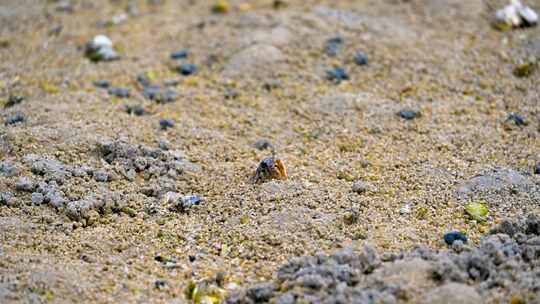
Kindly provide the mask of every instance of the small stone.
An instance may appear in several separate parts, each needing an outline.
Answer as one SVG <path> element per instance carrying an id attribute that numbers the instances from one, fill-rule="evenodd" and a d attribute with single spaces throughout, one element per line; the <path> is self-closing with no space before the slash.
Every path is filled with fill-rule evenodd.
<path id="1" fill-rule="evenodd" d="M 38 192 L 33 192 L 31 196 L 31 201 L 33 205 L 41 205 L 44 201 L 44 196 L 43 194 Z"/>
<path id="2" fill-rule="evenodd" d="M 354 58 L 355 63 L 360 66 L 367 65 L 368 63 L 368 59 L 366 54 L 361 51 L 357 51 Z"/>
<path id="3" fill-rule="evenodd" d="M 513 122 L 515 125 L 520 126 L 526 126 L 527 124 L 526 120 L 525 119 L 522 115 L 515 113 L 510 113 L 507 118 L 506 121 L 509 122 Z"/>
<path id="4" fill-rule="evenodd" d="M 168 281 L 159 279 L 154 282 L 154 285 L 156 289 L 160 289 L 164 288 L 167 284 L 167 282 Z"/>
<path id="5" fill-rule="evenodd" d="M 109 179 L 109 174 L 105 171 L 101 170 L 97 170 L 93 172 L 93 177 L 95 181 L 100 182 L 107 182 Z"/>
<path id="6" fill-rule="evenodd" d="M 446 244 L 450 246 L 456 241 L 462 241 L 463 243 L 467 243 L 467 238 L 463 233 L 456 231 L 452 232 L 445 233 L 443 238 Z"/>
<path id="7" fill-rule="evenodd" d="M 401 110 L 396 114 L 400 117 L 407 120 L 412 120 L 421 116 L 420 112 L 415 110 L 409 109 L 405 109 Z"/>
<path id="8" fill-rule="evenodd" d="M 24 114 L 19 112 L 7 117 L 4 122 L 6 126 L 9 125 L 17 124 L 18 123 L 22 123 L 26 121 L 26 118 Z"/>
<path id="9" fill-rule="evenodd" d="M 155 99 L 156 102 L 162 104 L 167 103 L 175 102 L 178 96 L 176 92 L 171 89 L 166 89 L 158 94 Z"/>
<path id="10" fill-rule="evenodd" d="M 90 41 L 86 45 L 85 55 L 92 61 L 96 62 L 101 61 L 110 61 L 119 59 L 120 57 L 114 50 L 112 41 L 107 37 L 103 35 L 96 36 Z"/>
<path id="11" fill-rule="evenodd" d="M 411 212 L 411 208 L 410 204 L 406 204 L 402 207 L 401 207 L 399 211 L 400 215 L 406 215 L 410 213 Z"/>
<path id="12" fill-rule="evenodd" d="M 184 196 L 179 199 L 174 207 L 177 211 L 184 212 L 186 211 L 193 206 L 200 205 L 202 201 L 202 199 L 197 195 L 186 195 L 188 196 Z"/>
<path id="13" fill-rule="evenodd" d="M 178 50 L 180 51 L 176 51 L 170 54 L 170 58 L 174 60 L 179 59 L 183 59 L 187 58 L 189 53 L 188 52 L 187 50 Z"/>
<path id="14" fill-rule="evenodd" d="M 106 89 L 110 87 L 110 82 L 106 80 L 96 80 L 92 82 L 95 87 Z"/>
<path id="15" fill-rule="evenodd" d="M 357 181 L 353 183 L 352 187 L 352 191 L 359 194 L 364 193 L 370 191 L 372 191 L 373 186 L 370 183 L 362 181 Z"/>
<path id="16" fill-rule="evenodd" d="M 140 105 L 136 105 L 138 104 L 134 105 L 127 105 L 126 104 L 125 109 L 128 114 L 132 114 L 137 116 L 141 116 L 145 114 L 145 112 L 144 108 Z"/>
<path id="17" fill-rule="evenodd" d="M 536 175 L 540 174 L 540 162 L 538 163 L 537 163 L 534 169 L 534 174 L 538 174 Z"/>
<path id="18" fill-rule="evenodd" d="M 128 98 L 130 95 L 130 90 L 127 88 L 117 87 L 113 87 L 108 90 L 109 95 L 114 96 L 120 98 Z"/>
<path id="19" fill-rule="evenodd" d="M 337 56 L 339 52 L 339 47 L 343 42 L 343 38 L 339 36 L 328 39 L 327 42 L 326 40 L 325 51 L 326 55 L 333 57 Z"/>
<path id="20" fill-rule="evenodd" d="M 177 70 L 180 74 L 184 76 L 188 76 L 194 74 L 197 70 L 197 69 L 196 65 L 188 63 L 184 63 L 180 65 L 179 65 L 177 69 Z"/>
<path id="21" fill-rule="evenodd" d="M 273 149 L 273 145 L 271 144 L 269 140 L 265 139 L 259 139 L 254 143 L 254 147 L 257 149 L 263 151 L 261 150 Z"/>
<path id="22" fill-rule="evenodd" d="M 528 6 L 524 5 L 518 0 L 512 0 L 510 4 L 501 9 L 498 10 L 495 15 L 495 20 L 494 24 L 496 28 L 503 30 L 511 28 L 525 27 L 529 27 L 534 26 L 538 23 L 538 17 L 537 13 Z"/>
<path id="23" fill-rule="evenodd" d="M 5 108 L 11 107 L 21 103 L 25 98 L 22 96 L 14 95 L 10 95 L 8 98 L 7 102 L 5 104 Z"/>
<path id="24" fill-rule="evenodd" d="M 12 193 L 8 192 L 0 192 L 0 204 L 5 205 L 9 205 L 14 196 L 13 195 Z"/>
<path id="25" fill-rule="evenodd" d="M 18 191 L 31 192 L 35 189 L 35 185 L 34 184 L 31 180 L 26 177 L 20 177 L 15 186 L 15 189 Z"/>
<path id="26" fill-rule="evenodd" d="M 158 144 L 158 148 L 162 149 L 163 150 L 168 150 L 170 149 L 170 145 L 171 145 L 169 141 L 165 139 L 161 139 Z"/>
<path id="27" fill-rule="evenodd" d="M 326 74 L 328 80 L 336 82 L 336 83 L 340 83 L 340 82 L 345 80 L 349 80 L 350 78 L 348 74 L 343 68 L 339 67 L 336 67 L 332 69 L 327 71 Z"/>
<path id="28" fill-rule="evenodd" d="M 487 207 L 486 206 L 486 205 L 481 202 L 470 202 L 472 203 L 468 203 L 465 207 L 465 211 L 471 219 L 475 220 L 479 222 L 486 220 L 486 218 L 489 212 Z"/>
<path id="29" fill-rule="evenodd" d="M 164 130 L 168 130 L 166 129 L 170 128 L 174 127 L 174 121 L 171 119 L 160 119 L 159 124 L 161 129 Z"/>

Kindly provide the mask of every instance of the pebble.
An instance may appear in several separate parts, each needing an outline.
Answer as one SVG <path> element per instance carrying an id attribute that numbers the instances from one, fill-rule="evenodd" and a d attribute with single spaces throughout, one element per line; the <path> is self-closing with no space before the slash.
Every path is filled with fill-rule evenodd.
<path id="1" fill-rule="evenodd" d="M 197 69 L 196 65 L 188 63 L 182 63 L 184 64 L 180 64 L 177 68 L 177 70 L 181 75 L 188 76 L 194 74 L 197 70 Z"/>
<path id="2" fill-rule="evenodd" d="M 515 113 L 509 113 L 506 120 L 508 122 L 512 122 L 516 125 L 519 126 L 523 126 L 527 125 L 527 123 L 525 119 L 522 115 Z"/>
<path id="3" fill-rule="evenodd" d="M 160 119 L 159 124 L 161 129 L 164 130 L 168 130 L 166 129 L 170 128 L 174 127 L 174 121 L 171 119 Z"/>
<path id="4" fill-rule="evenodd" d="M 107 182 L 109 178 L 109 176 L 107 172 L 103 170 L 97 170 L 93 172 L 93 177 L 95 181 L 100 182 Z"/>
<path id="5" fill-rule="evenodd" d="M 144 109 L 141 105 L 136 104 L 134 105 L 127 105 L 126 104 L 125 109 L 128 114 L 133 114 L 137 116 L 141 116 L 145 114 L 145 110 Z"/>
<path id="6" fill-rule="evenodd" d="M 359 194 L 364 193 L 368 191 L 371 191 L 373 187 L 372 186 L 371 184 L 363 181 L 357 181 L 353 183 L 352 187 L 352 191 Z"/>
<path id="7" fill-rule="evenodd" d="M 11 107 L 21 103 L 25 98 L 22 96 L 14 95 L 10 95 L 8 98 L 7 102 L 5 104 L 5 108 Z"/>
<path id="8" fill-rule="evenodd" d="M 26 121 L 26 118 L 24 114 L 19 112 L 7 117 L 4 122 L 6 126 L 24 122 Z"/>
<path id="9" fill-rule="evenodd" d="M 110 82 L 106 80 L 96 80 L 92 82 L 95 87 L 102 88 L 106 89 L 110 87 Z"/>
<path id="10" fill-rule="evenodd" d="M 109 95 L 114 96 L 120 98 L 128 98 L 130 95 L 130 90 L 127 88 L 115 87 L 111 87 L 108 91 Z"/>
<path id="11" fill-rule="evenodd" d="M 101 61 L 111 61 L 120 59 L 119 54 L 114 51 L 112 42 L 107 36 L 101 35 L 96 36 L 86 44 L 86 48 L 85 53 L 88 58 L 92 61 L 96 62 Z"/>
<path id="12" fill-rule="evenodd" d="M 366 54 L 361 51 L 357 51 L 354 58 L 355 63 L 360 66 L 367 65 L 368 63 L 368 59 Z"/>
<path id="13" fill-rule="evenodd" d="M 411 208 L 410 204 L 406 204 L 402 207 L 401 207 L 399 211 L 400 215 L 405 215 L 410 213 L 411 212 Z"/>
<path id="14" fill-rule="evenodd" d="M 31 196 L 31 201 L 33 205 L 41 205 L 44 201 L 44 196 L 43 194 L 38 192 L 33 192 Z"/>
<path id="15" fill-rule="evenodd" d="M 7 176 L 5 177 L 10 177 L 18 174 L 19 172 L 19 170 L 12 162 L 8 161 L 0 161 L 0 175 Z"/>
<path id="16" fill-rule="evenodd" d="M 6 204 L 6 205 L 10 203 L 10 202 L 13 198 L 14 197 L 12 193 L 10 192 L 0 192 L 0 204 Z"/>
<path id="17" fill-rule="evenodd" d="M 337 56 L 339 52 L 339 47 L 343 42 L 343 38 L 339 36 L 328 39 L 327 42 L 326 40 L 325 51 L 326 55 L 333 57 Z"/>
<path id="18" fill-rule="evenodd" d="M 162 149 L 163 150 L 169 150 L 171 146 L 171 144 L 168 140 L 164 139 L 161 139 L 158 144 L 158 148 Z"/>
<path id="19" fill-rule="evenodd" d="M 524 27 L 528 27 L 535 26 L 538 22 L 538 17 L 537 13 L 528 6 L 524 5 L 518 0 L 512 0 L 510 4 L 501 9 L 498 10 L 495 15 L 495 26 L 501 29 Z"/>
<path id="20" fill-rule="evenodd" d="M 540 162 L 536 164 L 534 171 L 535 174 L 540 174 Z"/>
<path id="21" fill-rule="evenodd" d="M 443 238 L 446 244 L 450 246 L 456 241 L 462 241 L 463 243 L 467 243 L 467 238 L 463 233 L 456 231 L 452 232 L 449 232 L 444 234 Z"/>
<path id="22" fill-rule="evenodd" d="M 177 94 L 174 90 L 170 89 L 166 89 L 160 92 L 159 92 L 155 99 L 156 102 L 159 103 L 163 104 L 164 103 L 170 103 L 176 101 L 176 100 L 178 96 Z"/>
<path id="23" fill-rule="evenodd" d="M 263 151 L 261 150 L 273 149 L 273 145 L 271 144 L 269 140 L 265 139 L 259 139 L 254 143 L 254 147 L 257 149 Z"/>
<path id="24" fill-rule="evenodd" d="M 332 69 L 327 71 L 326 74 L 328 80 L 336 82 L 336 83 L 340 83 L 340 82 L 345 80 L 349 80 L 350 78 L 348 74 L 343 68 L 339 67 L 336 67 Z"/>
<path id="25" fill-rule="evenodd" d="M 180 198 L 176 206 L 175 206 L 179 211 L 183 212 L 190 208 L 190 207 L 201 204 L 202 200 L 198 195 L 188 195 Z"/>
<path id="26" fill-rule="evenodd" d="M 16 182 L 15 189 L 18 191 L 31 192 L 34 190 L 35 186 L 34 184 L 29 178 L 25 177 L 20 177 L 18 181 Z"/>
<path id="27" fill-rule="evenodd" d="M 189 53 L 188 52 L 187 50 L 178 50 L 180 51 L 176 51 L 170 54 L 170 58 L 174 60 L 179 59 L 183 59 L 187 58 Z"/>
<path id="28" fill-rule="evenodd" d="M 405 109 L 401 110 L 396 114 L 400 117 L 407 120 L 411 120 L 420 117 L 420 112 L 415 110 L 409 109 Z"/>

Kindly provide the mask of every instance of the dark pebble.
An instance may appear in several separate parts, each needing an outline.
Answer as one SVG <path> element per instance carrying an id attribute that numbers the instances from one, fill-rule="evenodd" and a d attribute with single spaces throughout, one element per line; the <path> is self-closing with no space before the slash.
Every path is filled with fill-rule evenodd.
<path id="1" fill-rule="evenodd" d="M 254 143 L 254 147 L 259 150 L 273 149 L 273 145 L 266 139 L 259 139 Z"/>
<path id="2" fill-rule="evenodd" d="M 510 113 L 507 118 L 507 121 L 510 121 L 515 123 L 515 125 L 519 126 L 523 126 L 527 125 L 527 123 L 525 119 L 522 115 L 515 113 Z"/>
<path id="3" fill-rule="evenodd" d="M 534 171 L 535 174 L 540 174 L 540 162 L 536 164 Z"/>
<path id="4" fill-rule="evenodd" d="M 180 65 L 179 65 L 177 69 L 180 74 L 186 76 L 188 76 L 194 74 L 197 70 L 197 69 L 196 65 L 187 63 L 185 63 Z"/>
<path id="5" fill-rule="evenodd" d="M 357 51 L 357 52 L 354 58 L 355 63 L 360 66 L 369 64 L 368 63 L 368 59 L 366 55 L 361 51 Z"/>
<path id="6" fill-rule="evenodd" d="M 10 125 L 18 123 L 21 123 L 26 121 L 26 118 L 24 114 L 20 113 L 15 113 L 15 114 L 10 116 L 5 119 L 5 126 Z"/>
<path id="7" fill-rule="evenodd" d="M 106 89 L 110 87 L 110 82 L 106 80 L 96 80 L 92 82 L 95 87 Z"/>
<path id="8" fill-rule="evenodd" d="M 170 54 L 170 58 L 174 60 L 177 59 L 184 59 L 188 57 L 188 51 L 186 50 L 178 50 L 180 51 L 176 51 Z"/>
<path id="9" fill-rule="evenodd" d="M 444 235 L 444 241 L 445 241 L 447 245 L 451 246 L 454 242 L 455 241 L 459 240 L 463 242 L 463 243 L 467 243 L 467 238 L 463 233 L 459 232 L 449 232 L 445 234 Z"/>
<path id="10" fill-rule="evenodd" d="M 5 108 L 11 107 L 15 105 L 20 104 L 24 99 L 24 97 L 15 95 L 10 95 L 5 105 Z"/>
<path id="11" fill-rule="evenodd" d="M 343 38 L 338 36 L 329 39 L 326 41 L 325 50 L 326 55 L 333 57 L 338 55 L 339 51 L 339 45 L 343 43 Z"/>
<path id="12" fill-rule="evenodd" d="M 144 85 L 143 91 L 142 93 L 144 97 L 149 99 L 151 100 L 155 100 L 159 94 L 160 92 L 160 87 L 157 85 L 153 85 L 147 84 L 149 85 Z"/>
<path id="13" fill-rule="evenodd" d="M 166 286 L 167 285 L 167 281 L 159 279 L 154 282 L 154 286 L 158 289 L 160 289 Z"/>
<path id="14" fill-rule="evenodd" d="M 196 258 L 197 257 L 193 255 L 189 255 L 188 258 L 191 263 L 195 262 Z"/>
<path id="15" fill-rule="evenodd" d="M 143 87 L 150 86 L 151 84 L 151 80 L 144 74 L 138 74 L 136 78 L 137 82 L 143 86 Z"/>
<path id="16" fill-rule="evenodd" d="M 141 116 L 145 114 L 145 112 L 144 108 L 140 105 L 127 105 L 126 104 L 125 109 L 128 114 L 133 114 L 137 116 Z"/>
<path id="17" fill-rule="evenodd" d="M 348 74 L 343 68 L 339 67 L 336 67 L 331 70 L 328 70 L 327 73 L 327 79 L 338 83 L 344 80 L 349 80 L 349 76 Z"/>
<path id="18" fill-rule="evenodd" d="M 166 130 L 174 126 L 174 121 L 171 119 L 160 119 L 159 123 L 160 127 L 162 130 Z"/>
<path id="19" fill-rule="evenodd" d="M 120 98 L 128 98 L 130 95 L 130 90 L 126 88 L 117 87 L 113 87 L 108 90 L 109 95 L 111 95 Z"/>
<path id="20" fill-rule="evenodd" d="M 407 120 L 411 120 L 416 118 L 420 116 L 420 112 L 418 111 L 413 110 L 409 109 L 405 109 L 401 110 L 396 114 L 400 117 Z"/>
<path id="21" fill-rule="evenodd" d="M 178 99 L 178 94 L 173 90 L 171 89 L 167 89 L 159 93 L 155 100 L 156 100 L 157 103 L 168 103 L 176 101 L 177 97 Z"/>

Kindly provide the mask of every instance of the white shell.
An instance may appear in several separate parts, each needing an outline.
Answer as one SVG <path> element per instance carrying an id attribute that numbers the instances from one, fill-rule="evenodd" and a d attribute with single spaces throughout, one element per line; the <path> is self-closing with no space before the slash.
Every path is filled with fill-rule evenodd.
<path id="1" fill-rule="evenodd" d="M 529 25 L 533 25 L 537 23 L 538 21 L 538 16 L 536 12 L 529 7 L 527 6 L 522 6 L 519 10 L 519 14 L 523 20 L 527 22 Z"/>

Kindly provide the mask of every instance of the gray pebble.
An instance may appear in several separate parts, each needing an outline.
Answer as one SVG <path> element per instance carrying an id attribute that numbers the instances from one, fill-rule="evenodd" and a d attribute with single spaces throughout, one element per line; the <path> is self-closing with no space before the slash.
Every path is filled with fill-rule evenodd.
<path id="1" fill-rule="evenodd" d="M 15 189 L 18 191 L 31 192 L 34 190 L 35 186 L 33 182 L 29 179 L 26 177 L 20 177 L 15 186 Z"/>
<path id="2" fill-rule="evenodd" d="M 354 182 L 352 186 L 352 191 L 359 194 L 364 193 L 369 191 L 373 191 L 373 187 L 370 183 L 362 181 L 359 180 L 359 181 Z"/>
<path id="3" fill-rule="evenodd" d="M 42 194 L 38 192 L 33 192 L 31 196 L 31 201 L 33 205 L 40 205 L 44 202 L 44 198 L 43 194 Z"/>
<path id="4" fill-rule="evenodd" d="M 14 197 L 12 193 L 10 192 L 0 192 L 0 204 L 3 204 L 8 205 L 13 198 Z"/>
<path id="5" fill-rule="evenodd" d="M 108 90 L 109 95 L 114 96 L 120 98 L 126 98 L 130 97 L 130 90 L 127 88 L 117 87 L 113 87 Z"/>
<path id="6" fill-rule="evenodd" d="M 94 171 L 93 176 L 94 180 L 98 182 L 107 182 L 109 178 L 109 175 L 106 171 L 102 170 L 96 170 L 98 171 Z"/>

